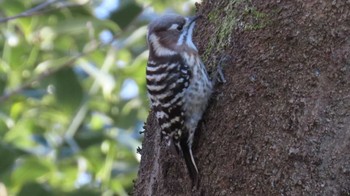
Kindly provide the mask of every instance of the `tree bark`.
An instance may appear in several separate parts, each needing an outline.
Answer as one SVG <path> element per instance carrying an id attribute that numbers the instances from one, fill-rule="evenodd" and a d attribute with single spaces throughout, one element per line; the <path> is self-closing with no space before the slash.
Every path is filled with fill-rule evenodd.
<path id="1" fill-rule="evenodd" d="M 145 136 L 141 153 L 142 157 L 139 173 L 134 189 L 134 195 L 311 195 L 350 195 L 350 0 L 323 1 L 319 0 L 300 1 L 258 0 L 247 1 L 237 0 L 205 0 L 198 8 L 197 12 L 203 14 L 206 18 L 197 23 L 195 40 L 204 61 L 209 69 L 215 69 L 222 55 L 231 57 L 223 65 L 227 82 L 216 86 L 216 91 L 204 117 L 198 128 L 193 151 L 201 175 L 198 189 L 192 189 L 190 179 L 183 160 L 169 150 L 160 141 L 159 127 L 152 111 L 145 126 Z"/>

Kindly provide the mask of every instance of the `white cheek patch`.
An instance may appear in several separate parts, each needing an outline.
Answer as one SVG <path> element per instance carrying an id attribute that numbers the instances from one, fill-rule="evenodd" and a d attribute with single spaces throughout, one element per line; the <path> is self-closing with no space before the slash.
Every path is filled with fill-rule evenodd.
<path id="1" fill-rule="evenodd" d="M 152 34 L 149 37 L 149 41 L 150 43 L 148 44 L 152 44 L 153 47 L 157 56 L 168 56 L 175 55 L 176 53 L 176 52 L 172 50 L 168 50 L 170 49 L 164 47 L 160 44 L 158 39 L 156 35 Z"/>
<path id="2" fill-rule="evenodd" d="M 172 24 L 172 26 L 168 29 L 176 29 L 180 26 L 177 24 Z"/>
<path id="3" fill-rule="evenodd" d="M 177 45 L 182 45 L 184 41 L 185 35 L 186 37 L 187 30 L 185 29 L 181 34 L 178 40 Z M 188 20 L 188 18 L 186 18 L 186 22 L 185 23 L 184 28 L 188 28 L 186 27 Z"/>
<path id="4" fill-rule="evenodd" d="M 195 22 L 193 22 L 189 25 L 191 26 L 187 26 L 186 27 L 187 23 L 184 28 L 186 28 L 180 36 L 178 40 L 177 45 L 181 45 L 185 43 L 184 42 L 191 48 L 197 51 L 197 49 L 192 40 L 193 31 L 195 24 Z M 190 22 L 188 20 L 190 19 L 186 18 L 186 23 Z"/>

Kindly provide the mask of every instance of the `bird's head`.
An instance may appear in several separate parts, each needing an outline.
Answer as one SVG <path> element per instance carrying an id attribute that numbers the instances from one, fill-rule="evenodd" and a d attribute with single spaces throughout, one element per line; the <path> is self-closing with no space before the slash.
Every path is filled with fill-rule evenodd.
<path id="1" fill-rule="evenodd" d="M 174 14 L 168 14 L 160 17 L 154 20 L 149 24 L 147 38 L 150 51 L 150 56 L 168 56 L 177 54 L 181 52 L 197 52 L 197 48 L 192 41 L 192 35 L 195 23 L 195 21 L 201 16 L 185 17 Z"/>

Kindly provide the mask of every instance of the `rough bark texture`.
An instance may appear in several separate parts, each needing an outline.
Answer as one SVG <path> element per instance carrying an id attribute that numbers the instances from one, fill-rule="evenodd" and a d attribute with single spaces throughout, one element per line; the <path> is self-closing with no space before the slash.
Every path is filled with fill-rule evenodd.
<path id="1" fill-rule="evenodd" d="M 345 196 L 350 195 L 350 0 L 335 0 L 331 1 L 313 0 L 304 1 L 256 0 L 249 1 L 239 0 L 207 0 L 197 7 L 199 12 L 207 18 L 198 22 L 196 29 L 196 42 L 206 64 L 212 69 L 217 65 L 219 57 L 226 56 L 232 57 L 224 65 L 227 84 L 217 86 L 215 94 L 199 128 L 194 147 L 194 154 L 200 173 L 200 187 L 193 191 L 183 160 L 165 148 L 164 144 L 160 145 L 158 127 L 152 111 L 145 126 L 146 131 L 141 153 L 142 159 L 139 174 L 134 191 L 134 195 L 310 195 L 336 195 Z"/>

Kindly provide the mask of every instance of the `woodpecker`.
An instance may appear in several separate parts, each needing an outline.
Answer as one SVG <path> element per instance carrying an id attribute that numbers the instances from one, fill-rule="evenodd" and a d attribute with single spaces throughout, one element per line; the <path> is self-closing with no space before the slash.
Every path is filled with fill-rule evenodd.
<path id="1" fill-rule="evenodd" d="M 197 49 L 192 40 L 192 36 L 195 22 L 200 16 L 186 17 L 174 14 L 166 14 L 154 20 L 149 24 L 147 36 L 149 51 L 149 57 L 146 72 L 147 87 L 152 109 L 155 114 L 161 129 L 162 138 L 166 139 L 168 145 L 174 145 L 176 150 L 185 160 L 191 178 L 195 186 L 198 182 L 198 170 L 192 152 L 192 146 L 197 125 L 206 109 L 212 92 L 213 85 L 209 77 L 205 67 L 201 60 Z"/>

